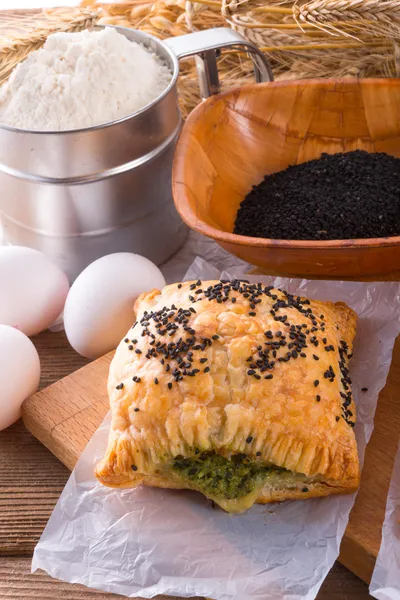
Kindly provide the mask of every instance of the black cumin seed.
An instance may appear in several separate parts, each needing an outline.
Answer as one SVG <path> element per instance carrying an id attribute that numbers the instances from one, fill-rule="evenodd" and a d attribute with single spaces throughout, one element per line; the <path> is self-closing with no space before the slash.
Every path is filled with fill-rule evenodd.
<path id="1" fill-rule="evenodd" d="M 118 390 L 120 390 L 124 388 L 124 384 L 122 383 L 121 383 L 117 385 L 116 388 Z"/>
<path id="2" fill-rule="evenodd" d="M 128 337 L 127 339 L 126 337 L 124 340 L 125 343 L 128 343 L 129 341 Z"/>
<path id="3" fill-rule="evenodd" d="M 320 395 L 317 395 L 316 397 L 316 401 L 319 402 L 320 402 L 321 398 Z"/>
<path id="4" fill-rule="evenodd" d="M 317 387 L 319 384 L 319 380 L 315 380 L 314 383 L 314 387 Z"/>
<path id="5" fill-rule="evenodd" d="M 341 417 L 337 416 L 335 418 L 337 422 L 341 419 L 339 418 Z"/>
<path id="6" fill-rule="evenodd" d="M 246 440 L 246 443 L 249 444 L 253 441 L 253 437 L 252 436 L 248 436 Z"/>
<path id="7" fill-rule="evenodd" d="M 137 354 L 141 354 L 142 353 L 140 349 L 136 349 L 135 352 Z"/>
<path id="8" fill-rule="evenodd" d="M 157 386 L 159 382 L 158 378 L 154 378 L 154 382 Z"/>
<path id="9" fill-rule="evenodd" d="M 309 489 L 307 487 L 303 487 L 301 491 L 304 493 L 310 492 L 309 491 Z"/>
<path id="10" fill-rule="evenodd" d="M 256 456 L 260 456 L 263 454 L 259 451 L 257 451 L 256 454 Z"/>
<path id="11" fill-rule="evenodd" d="M 365 392 L 369 390 L 368 389 L 367 387 L 363 387 L 362 389 L 361 387 L 361 391 Z"/>
<path id="12" fill-rule="evenodd" d="M 314 360 L 318 361 L 319 359 L 319 357 L 317 355 L 313 354 L 313 356 Z"/>
<path id="13" fill-rule="evenodd" d="M 172 389 L 172 384 L 170 381 L 167 385 L 170 390 Z"/>
<path id="14" fill-rule="evenodd" d="M 133 350 L 133 346 L 131 345 L 129 345 L 128 348 L 129 350 Z"/>
<path id="15" fill-rule="evenodd" d="M 202 358 L 200 359 L 200 363 L 202 363 L 202 364 L 206 362 L 207 362 L 208 359 L 206 358 Z"/>
<path id="16" fill-rule="evenodd" d="M 273 375 L 271 374 L 269 374 L 265 376 L 264 379 L 269 380 L 273 378 Z"/>
<path id="17" fill-rule="evenodd" d="M 210 371 L 210 367 L 208 365 L 204 370 L 204 371 L 202 372 L 207 373 Z"/>
<path id="18" fill-rule="evenodd" d="M 256 312 L 252 311 L 248 313 L 250 317 L 251 316 L 256 316 Z"/>
<path id="19" fill-rule="evenodd" d="M 137 466 L 135 465 L 131 465 L 131 469 L 134 471 L 137 471 Z"/>
<path id="20" fill-rule="evenodd" d="M 255 370 L 251 369 L 247 371 L 247 374 L 251 376 L 255 374 L 256 372 Z"/>
<path id="21" fill-rule="evenodd" d="M 180 283 L 177 285 L 178 289 L 181 289 L 182 288 L 182 284 Z"/>
<path id="22" fill-rule="evenodd" d="M 134 412 L 139 412 L 140 409 L 136 407 L 135 409 L 134 407 Z"/>

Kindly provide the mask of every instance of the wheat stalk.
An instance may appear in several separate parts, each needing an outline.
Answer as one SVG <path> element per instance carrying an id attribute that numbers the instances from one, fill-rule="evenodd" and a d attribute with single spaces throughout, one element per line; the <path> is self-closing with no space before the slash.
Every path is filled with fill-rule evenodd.
<path id="1" fill-rule="evenodd" d="M 307 23 L 315 26 L 330 32 L 342 33 L 344 31 L 333 25 L 332 21 L 341 21 L 343 24 L 350 21 L 359 23 L 359 29 L 365 28 L 378 34 L 387 35 L 393 33 L 398 35 L 400 22 L 400 4 L 398 0 L 315 0 L 302 5 L 293 4 L 293 14 L 296 21 L 300 23 Z"/>
<path id="2" fill-rule="evenodd" d="M 400 22 L 400 3 L 396 0 L 315 0 L 302 5 L 293 4 L 293 12 L 300 20 L 312 22 L 322 22 L 336 20 L 356 20 L 361 18 L 369 21 Z"/>

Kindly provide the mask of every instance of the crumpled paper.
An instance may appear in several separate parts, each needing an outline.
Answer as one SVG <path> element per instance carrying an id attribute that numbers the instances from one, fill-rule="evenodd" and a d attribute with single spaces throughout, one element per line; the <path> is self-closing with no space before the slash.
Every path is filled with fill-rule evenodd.
<path id="1" fill-rule="evenodd" d="M 146 488 L 131 490 L 115 490 L 106 488 L 97 483 L 93 474 L 94 465 L 103 455 L 107 442 L 109 422 L 108 416 L 82 454 L 58 502 L 34 553 L 32 571 L 40 568 L 56 578 L 127 596 L 149 598 L 161 593 L 183 597 L 202 596 L 220 600 L 286 600 L 310 600 L 315 598 L 323 581 L 338 555 L 340 544 L 356 494 L 253 507 L 243 515 L 229 515 L 211 505 L 201 494 Z M 360 315 L 351 369 L 358 419 L 355 431 L 362 465 L 366 445 L 371 434 L 378 393 L 385 384 L 395 339 L 400 330 L 400 285 L 396 283 L 368 283 L 313 281 L 268 277 L 248 277 L 312 298 L 346 301 Z M 197 258 L 187 274 L 187 279 L 219 278 L 220 270 Z M 223 277 L 238 276 L 234 268 L 225 273 Z"/>
<path id="2" fill-rule="evenodd" d="M 370 586 L 370 594 L 379 600 L 400 600 L 400 444 L 399 446 L 393 470 L 392 478 L 388 494 L 385 519 L 382 531 L 382 540 Z"/>

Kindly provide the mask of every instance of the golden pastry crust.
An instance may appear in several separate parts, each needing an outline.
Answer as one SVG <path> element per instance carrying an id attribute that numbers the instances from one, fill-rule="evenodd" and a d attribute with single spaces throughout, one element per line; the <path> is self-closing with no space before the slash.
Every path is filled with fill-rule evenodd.
<path id="1" fill-rule="evenodd" d="M 350 492 L 357 488 L 359 481 L 358 453 L 354 434 L 355 410 L 347 368 L 356 329 L 356 315 L 346 304 L 306 300 L 266 286 L 235 282 L 206 281 L 175 284 L 142 295 L 135 304 L 137 322 L 118 347 L 110 368 L 108 388 L 112 413 L 112 421 L 107 452 L 96 468 L 96 475 L 104 485 L 120 487 L 133 487 L 141 484 L 171 488 L 190 488 L 189 484 L 174 480 L 161 471 L 178 455 L 189 457 L 196 451 L 214 451 L 226 456 L 242 452 L 252 460 L 274 465 L 304 476 L 304 482 L 278 485 L 265 484 L 256 501 L 263 502 Z"/>

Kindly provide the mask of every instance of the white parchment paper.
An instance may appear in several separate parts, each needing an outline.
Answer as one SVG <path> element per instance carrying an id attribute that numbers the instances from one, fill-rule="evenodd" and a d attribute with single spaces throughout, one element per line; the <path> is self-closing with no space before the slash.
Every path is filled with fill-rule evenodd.
<path id="1" fill-rule="evenodd" d="M 185 597 L 204 596 L 220 600 L 311 600 L 315 597 L 325 577 L 338 555 L 339 547 L 355 496 L 348 495 L 254 507 L 244 515 L 230 515 L 212 507 L 204 497 L 197 493 L 144 488 L 133 490 L 112 490 L 97 484 L 93 474 L 94 465 L 103 455 L 107 441 L 109 422 L 108 417 L 85 449 L 58 502 L 34 553 L 32 571 L 40 568 L 57 578 L 128 596 L 149 598 L 161 593 Z M 358 419 L 355 429 L 362 464 L 366 444 L 371 434 L 378 393 L 385 384 L 395 339 L 400 330 L 400 287 L 398 283 L 366 283 L 313 281 L 265 277 L 248 278 L 265 282 L 311 298 L 344 301 L 357 311 L 359 318 L 358 330 L 351 367 Z M 218 278 L 222 271 L 197 258 L 187 274 L 187 278 Z M 233 267 L 224 276 L 238 276 Z"/>
<path id="2" fill-rule="evenodd" d="M 370 594 L 379 600 L 400 600 L 400 445 L 399 445 L 388 495 L 385 518 L 382 533 L 382 540 L 380 549 L 370 585 Z"/>

